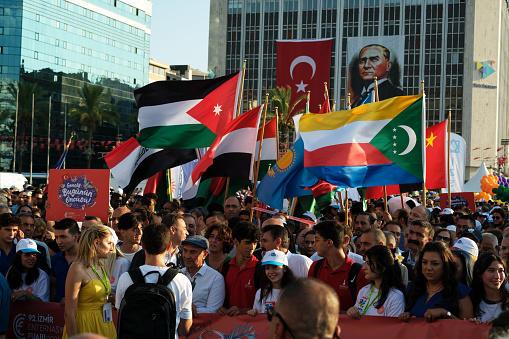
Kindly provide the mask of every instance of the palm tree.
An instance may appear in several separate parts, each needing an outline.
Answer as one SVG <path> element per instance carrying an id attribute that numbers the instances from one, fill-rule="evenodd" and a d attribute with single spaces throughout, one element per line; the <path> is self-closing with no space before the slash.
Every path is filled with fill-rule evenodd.
<path id="1" fill-rule="evenodd" d="M 274 106 L 278 108 L 279 122 L 279 130 L 281 134 L 281 143 L 286 144 L 285 151 L 288 149 L 289 135 L 293 128 L 292 126 L 293 116 L 304 112 L 304 109 L 295 109 L 302 101 L 306 100 L 306 95 L 303 95 L 292 101 L 292 93 L 290 85 L 285 86 L 287 87 L 278 87 L 268 90 L 269 98 Z"/>
<path id="2" fill-rule="evenodd" d="M 7 90 L 14 99 L 14 103 L 18 95 L 18 124 L 20 140 L 19 155 L 18 168 L 18 172 L 22 173 L 23 156 L 27 149 L 24 144 L 26 129 L 32 122 L 32 101 L 37 102 L 43 94 L 44 90 L 35 83 L 30 82 L 23 80 L 15 82 L 11 82 L 7 84 Z M 16 115 L 14 111 L 10 117 L 14 120 Z M 34 115 L 38 114 L 38 110 L 34 107 Z M 16 142 L 14 139 L 14 146 Z"/>
<path id="3" fill-rule="evenodd" d="M 97 125 L 101 125 L 105 121 L 114 126 L 118 123 L 119 115 L 116 111 L 116 106 L 105 102 L 110 98 L 111 94 L 105 90 L 101 85 L 85 84 L 78 92 L 81 99 L 78 106 L 70 110 L 71 119 L 72 118 L 76 120 L 81 124 L 82 130 L 88 131 L 88 149 L 84 152 L 87 156 L 87 168 L 91 168 L 91 161 L 93 153 L 92 146 L 92 140 L 93 134 Z"/>

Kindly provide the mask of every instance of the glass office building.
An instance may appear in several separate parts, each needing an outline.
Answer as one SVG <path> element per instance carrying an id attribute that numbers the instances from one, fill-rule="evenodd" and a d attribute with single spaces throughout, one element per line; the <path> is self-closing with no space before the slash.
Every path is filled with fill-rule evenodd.
<path id="1" fill-rule="evenodd" d="M 428 127 L 444 120 L 450 109 L 452 117 L 452 131 L 463 136 L 467 143 L 467 168 L 470 172 L 476 169 L 482 160 L 496 168 L 496 158 L 506 151 L 497 151 L 503 139 L 508 137 L 509 84 L 507 80 L 509 64 L 509 13 L 507 0 L 280 0 L 211 0 L 209 50 L 209 68 L 221 75 L 239 71 L 242 67 L 243 60 L 247 60 L 247 65 L 243 100 L 245 109 L 250 101 L 262 102 L 267 90 L 274 87 L 276 82 L 276 41 L 291 39 L 298 40 L 332 38 L 330 89 L 332 99 L 337 102 L 336 110 L 346 108 L 347 86 L 347 42 L 349 37 L 369 37 L 404 36 L 403 91 L 409 95 L 420 94 L 422 80 L 426 90 L 427 121 Z M 495 70 L 495 74 L 485 78 L 477 62 L 485 62 Z"/>
<path id="2" fill-rule="evenodd" d="M 97 127 L 93 137 L 97 141 L 92 163 L 92 168 L 102 168 L 101 152 L 108 152 L 115 140 L 125 140 L 136 132 L 137 127 L 130 122 L 136 112 L 133 90 L 148 83 L 149 52 L 152 3 L 147 0 L 0 0 L 0 77 L 2 84 L 0 95 L 4 100 L 1 108 L 14 110 L 15 100 L 6 90 L 8 82 L 22 80 L 35 82 L 45 90 L 36 106 L 36 145 L 39 152 L 34 152 L 34 172 L 46 172 L 46 141 L 48 129 L 49 98 L 51 97 L 51 120 L 50 135 L 51 139 L 50 168 L 56 162 L 62 151 L 56 151 L 56 142 L 61 144 L 74 130 L 77 134 L 75 148 L 69 154 L 67 158 L 75 168 L 85 167 L 86 159 L 83 153 L 87 133 L 67 118 L 67 125 L 64 129 L 65 116 L 79 99 L 78 91 L 85 83 L 100 84 L 112 95 L 109 103 L 114 105 L 120 117 L 118 125 L 114 126 L 108 121 Z M 4 158 L 2 170 L 6 170 L 9 149 L 4 141 L 0 149 Z M 12 124 L 10 130 L 0 131 L 3 135 L 2 140 L 6 140 L 13 135 Z M 28 171 L 28 157 L 26 152 L 22 171 Z"/>

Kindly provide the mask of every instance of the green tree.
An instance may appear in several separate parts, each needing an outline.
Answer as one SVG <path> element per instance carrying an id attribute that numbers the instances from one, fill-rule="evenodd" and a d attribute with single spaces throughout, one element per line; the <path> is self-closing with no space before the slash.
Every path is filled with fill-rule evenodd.
<path id="1" fill-rule="evenodd" d="M 105 88 L 99 85 L 87 84 L 85 83 L 81 89 L 78 92 L 81 99 L 78 105 L 70 110 L 70 114 L 71 118 L 79 122 L 81 126 L 82 130 L 86 131 L 88 135 L 88 147 L 85 153 L 87 157 L 87 168 L 91 168 L 91 161 L 93 153 L 92 142 L 93 134 L 97 125 L 101 125 L 105 121 L 116 127 L 119 119 L 119 115 L 116 111 L 116 106 L 108 102 L 111 96 L 111 93 L 105 91 Z"/>
<path id="2" fill-rule="evenodd" d="M 301 102 L 306 100 L 306 95 L 301 96 L 292 101 L 292 93 L 290 85 L 285 86 L 287 87 L 278 87 L 268 90 L 269 98 L 273 106 L 277 107 L 279 118 L 279 129 L 281 137 L 280 143 L 285 144 L 285 152 L 288 148 L 288 145 L 290 132 L 294 130 L 293 123 L 293 116 L 304 112 L 304 109 L 298 109 L 296 108 Z"/>
<path id="3" fill-rule="evenodd" d="M 14 99 L 14 103 L 18 95 L 18 118 L 17 124 L 19 131 L 20 141 L 18 165 L 18 172 L 21 173 L 24 153 L 26 153 L 27 149 L 24 144 L 25 136 L 27 127 L 29 127 L 32 122 L 32 102 L 37 103 L 45 91 L 35 83 L 30 82 L 23 80 L 15 82 L 11 82 L 7 84 L 7 90 Z M 34 119 L 39 113 L 38 107 L 34 107 Z M 15 120 L 16 115 L 15 110 L 10 117 Z M 34 124 L 34 129 L 36 125 Z"/>

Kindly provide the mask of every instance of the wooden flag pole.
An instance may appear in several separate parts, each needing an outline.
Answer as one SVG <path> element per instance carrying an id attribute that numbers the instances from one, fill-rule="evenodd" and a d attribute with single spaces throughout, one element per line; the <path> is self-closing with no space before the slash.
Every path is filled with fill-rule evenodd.
<path id="1" fill-rule="evenodd" d="M 290 216 L 294 216 L 294 215 L 298 201 L 298 197 L 296 197 L 292 199 L 292 204 L 290 208 L 290 212 L 289 214 Z"/>
<path id="2" fill-rule="evenodd" d="M 326 99 L 329 106 L 330 108 L 329 96 L 327 82 L 324 82 L 325 94 Z"/>
<path id="3" fill-rule="evenodd" d="M 347 226 L 350 226 L 349 217 L 348 219 L 349 214 L 348 199 L 348 188 L 346 188 L 345 191 L 345 215 Z"/>
<path id="4" fill-rule="evenodd" d="M 235 117 L 239 117 L 241 110 L 243 93 L 244 83 L 245 73 L 247 60 L 243 60 L 243 65 L 241 79 L 241 85 L 238 99 L 237 104 L 237 109 L 235 113 Z M 226 201 L 228 194 L 229 185 L 230 181 L 230 177 L 227 177 L 225 191 L 224 202 Z"/>
<path id="5" fill-rule="evenodd" d="M 424 175 L 422 187 L 422 205 L 425 206 L 426 206 L 426 176 Z M 424 88 L 424 82 L 422 79 L 421 84 L 421 94 L 424 98 L 425 93 Z M 423 163 L 424 171 L 426 168 L 426 157 L 424 153 L 424 165 Z M 425 120 L 426 118 L 426 112 L 424 112 Z M 426 128 L 426 124 L 425 123 L 423 127 Z"/>
<path id="6" fill-rule="evenodd" d="M 280 157 L 279 154 L 279 116 L 278 109 L 276 106 L 275 110 L 276 120 L 276 157 L 276 162 L 278 161 Z"/>
<path id="7" fill-rule="evenodd" d="M 307 91 L 306 107 L 306 109 L 305 113 L 309 113 L 310 97 L 310 91 Z"/>
<path id="8" fill-rule="evenodd" d="M 263 115 L 261 123 L 262 123 L 262 128 L 260 141 L 258 150 L 258 154 L 259 154 L 255 169 L 254 180 L 253 199 L 256 200 L 257 179 L 259 171 L 261 157 L 261 153 L 263 142 L 264 136 L 265 122 L 268 103 L 268 99 L 269 95 L 267 93 L 266 96 L 264 108 Z"/>
<path id="9" fill-rule="evenodd" d="M 451 196 L 450 175 L 450 147 L 451 127 L 451 111 L 449 108 L 448 121 L 448 129 L 447 150 L 447 174 L 448 194 L 448 206 L 446 207 L 452 208 L 451 201 Z"/>
<path id="10" fill-rule="evenodd" d="M 341 211 L 344 212 L 345 210 L 344 211 L 344 206 L 342 194 L 342 191 L 338 191 L 339 200 L 340 204 Z"/>
<path id="11" fill-rule="evenodd" d="M 351 94 L 349 93 L 347 93 L 347 107 L 350 107 L 351 105 Z"/>
<path id="12" fill-rule="evenodd" d="M 383 186 L 384 200 L 384 211 L 388 211 L 388 207 L 387 204 L 388 200 L 387 195 L 387 190 L 386 185 Z M 375 98 L 375 102 L 378 102 L 379 100 L 378 87 L 377 81 L 377 77 L 374 77 L 374 84 Z"/>
<path id="13" fill-rule="evenodd" d="M 331 111 L 335 111 L 336 103 L 335 99 L 334 101 L 333 99 L 332 104 Z"/>
<path id="14" fill-rule="evenodd" d="M 401 192 L 400 191 L 401 204 L 401 208 L 404 209 L 405 208 L 404 205 L 404 198 Z"/>

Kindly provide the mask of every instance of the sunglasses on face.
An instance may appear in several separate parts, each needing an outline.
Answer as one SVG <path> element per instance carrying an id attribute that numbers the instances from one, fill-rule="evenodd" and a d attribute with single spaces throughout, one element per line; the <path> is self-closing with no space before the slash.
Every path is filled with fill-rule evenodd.
<path id="1" fill-rule="evenodd" d="M 267 318 L 270 323 L 274 317 L 278 318 L 281 322 L 282 323 L 285 330 L 289 332 L 292 338 L 296 338 L 295 337 L 285 321 L 284 320 L 280 314 L 275 311 L 273 306 L 272 305 L 268 305 L 267 308 Z"/>

